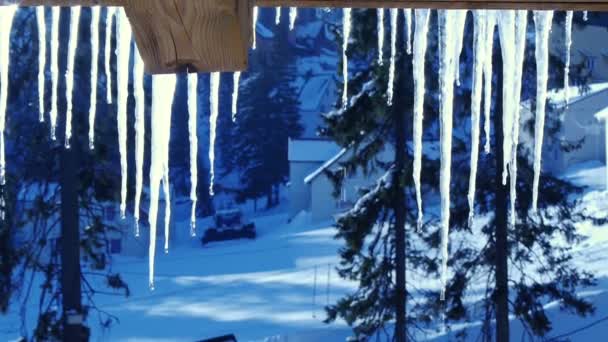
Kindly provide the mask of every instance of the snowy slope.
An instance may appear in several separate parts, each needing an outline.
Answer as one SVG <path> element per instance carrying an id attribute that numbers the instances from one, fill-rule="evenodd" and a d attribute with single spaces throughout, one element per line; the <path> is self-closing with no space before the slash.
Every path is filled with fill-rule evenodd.
<path id="1" fill-rule="evenodd" d="M 328 276 L 328 266 L 335 266 L 340 242 L 333 240 L 334 230 L 329 223 L 311 226 L 306 215 L 301 215 L 287 225 L 285 213 L 255 218 L 260 237 L 254 241 L 236 241 L 212 244 L 202 249 L 197 239 L 185 245 L 173 246 L 169 255 L 158 253 L 156 291 L 148 291 L 147 276 L 147 259 L 119 257 L 114 259 L 114 270 L 120 272 L 131 288 L 132 294 L 129 298 L 96 294 L 98 306 L 119 318 L 120 323 L 105 332 L 98 325 L 94 315 L 88 321 L 94 331 L 92 341 L 191 341 L 231 333 L 235 334 L 239 341 L 289 342 L 298 341 L 344 341 L 351 331 L 342 323 L 327 325 L 321 322 L 324 317 L 323 306 L 329 302 L 334 301 L 342 294 L 353 289 L 354 284 L 342 281 L 333 270 Z M 549 303 L 550 314 L 555 324 L 552 337 L 587 326 L 608 315 L 608 227 L 597 227 L 584 223 L 579 225 L 580 232 L 589 237 L 576 250 L 575 259 L 577 263 L 595 274 L 599 281 L 598 286 L 582 294 L 592 299 L 598 310 L 593 317 L 580 318 L 560 312 L 556 303 Z M 604 166 L 597 164 L 584 164 L 574 168 L 565 176 L 576 183 L 588 185 L 589 189 L 583 197 L 585 207 L 590 210 L 608 213 L 608 195 L 604 190 Z M 608 321 L 600 322 L 571 336 L 571 341 L 599 341 L 608 331 Z M 19 331 L 18 314 L 14 311 L 0 320 L 0 341 L 15 339 Z M 448 341 L 458 331 L 457 326 L 448 334 L 440 327 L 420 334 L 420 340 Z M 479 324 L 474 322 L 460 328 L 468 328 L 470 340 L 477 338 Z M 428 279 L 412 279 L 420 287 L 435 287 L 439 282 Z M 513 322 L 513 336 L 519 338 L 522 334 L 521 324 Z M 188 215 L 183 215 L 182 229 L 189 229 Z M 209 225 L 209 220 L 200 220 L 197 225 L 200 229 Z M 30 312 L 29 329 L 33 324 L 33 317 Z"/>

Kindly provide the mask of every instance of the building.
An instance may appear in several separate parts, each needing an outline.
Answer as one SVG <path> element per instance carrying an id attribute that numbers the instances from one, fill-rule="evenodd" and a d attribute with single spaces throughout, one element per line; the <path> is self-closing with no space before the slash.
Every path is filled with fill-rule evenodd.
<path id="1" fill-rule="evenodd" d="M 311 190 L 308 184 L 304 183 L 305 178 L 320 167 L 340 151 L 340 147 L 328 140 L 312 139 L 306 139 L 294 140 L 290 139 L 288 143 L 289 177 L 290 181 L 288 186 L 289 206 L 289 218 L 292 218 L 302 211 L 309 211 L 311 204 Z"/>
<path id="2" fill-rule="evenodd" d="M 345 160 L 355 151 L 340 148 L 331 141 L 308 139 L 306 140 L 290 140 L 289 145 L 290 178 L 289 191 L 289 199 L 290 203 L 289 218 L 293 218 L 301 212 L 309 212 L 312 222 L 320 222 L 333 219 L 336 214 L 351 209 L 360 196 L 360 190 L 373 185 L 381 175 L 381 170 L 365 173 L 359 170 L 352 174 L 344 175 L 344 179 L 340 193 L 336 194 L 335 189 L 327 172 L 340 172 L 340 161 Z M 387 150 L 378 158 L 388 161 L 392 156 L 392 151 Z"/>
<path id="3" fill-rule="evenodd" d="M 598 122 L 598 114 L 608 111 L 608 83 L 595 83 L 588 86 L 588 89 L 581 89 L 577 87 L 570 87 L 569 105 L 566 105 L 564 89 L 550 91 L 548 95 L 548 105 L 547 116 L 553 116 L 558 115 L 561 122 L 561 126 L 555 140 L 545 139 L 543 151 L 543 169 L 554 174 L 561 174 L 572 165 L 590 161 L 606 162 L 606 126 Z M 522 122 L 534 119 L 533 109 L 530 101 L 522 102 Z M 529 148 L 534 144 L 534 137 L 522 132 L 522 143 Z M 562 148 L 564 144 L 579 145 L 574 149 L 566 151 Z"/>

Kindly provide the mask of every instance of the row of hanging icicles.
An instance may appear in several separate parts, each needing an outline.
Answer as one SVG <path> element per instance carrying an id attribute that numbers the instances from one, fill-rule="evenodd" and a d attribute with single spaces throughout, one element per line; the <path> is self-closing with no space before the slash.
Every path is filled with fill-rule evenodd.
<path id="1" fill-rule="evenodd" d="M 489 153 L 492 60 L 493 34 L 497 26 L 503 53 L 503 96 L 515 101 L 503 101 L 504 169 L 503 180 L 505 184 L 510 173 L 510 223 L 515 224 L 515 214 L 517 161 L 516 155 L 519 138 L 519 103 L 526 36 L 528 10 L 474 10 L 474 65 L 472 73 L 471 129 L 472 149 L 468 198 L 471 222 L 474 214 L 474 198 L 480 135 L 481 110 L 485 116 L 485 152 Z M 451 167 L 453 95 L 454 84 L 459 85 L 459 58 L 462 50 L 467 10 L 439 10 L 438 14 L 440 46 L 440 89 L 441 164 L 440 179 L 441 217 L 442 300 L 447 279 L 448 241 Z M 169 183 L 169 151 L 171 112 L 176 83 L 176 75 L 153 75 L 152 80 L 150 195 L 149 223 L 150 227 L 149 270 L 150 287 L 154 289 L 154 266 L 159 192 L 161 184 L 165 201 L 165 253 L 169 247 L 170 198 Z M 121 169 L 121 217 L 125 218 L 127 195 L 127 108 L 130 48 L 133 44 L 130 24 L 122 8 L 106 7 L 104 64 L 107 83 L 106 102 L 112 104 L 110 60 L 113 21 L 116 16 L 117 95 L 118 134 Z M 407 35 L 406 53 L 413 54 L 414 104 L 414 162 L 413 172 L 418 208 L 418 226 L 422 225 L 423 217 L 420 183 L 422 151 L 423 107 L 425 87 L 425 60 L 430 9 L 404 9 Z M 548 42 L 554 11 L 534 11 L 536 37 L 537 93 L 534 157 L 534 178 L 532 211 L 536 211 L 542 147 L 548 72 Z M 139 53 L 135 47 L 133 69 L 133 88 L 135 100 L 135 133 L 136 190 L 134 204 L 135 234 L 139 237 L 139 211 L 143 180 L 145 91 L 144 86 L 144 65 Z M 8 91 L 9 49 L 11 26 L 18 6 L 0 6 L 0 182 L 5 183 L 4 133 Z M 198 107 L 197 74 L 189 74 L 188 79 L 188 98 L 191 192 L 191 235 L 195 236 L 197 172 L 197 114 Z M 67 108 L 66 112 L 65 147 L 70 149 L 74 67 L 81 7 L 71 7 L 66 84 Z M 51 139 L 55 140 L 59 68 L 59 7 L 51 7 L 51 52 L 52 98 L 50 112 Z M 214 173 L 216 126 L 219 113 L 220 72 L 213 72 L 210 77 L 210 194 L 214 195 Z M 40 6 L 36 10 L 39 38 L 39 121 L 45 121 L 44 97 L 46 57 L 46 27 L 45 8 Z M 387 104 L 392 106 L 395 69 L 398 9 L 390 9 L 390 59 Z M 351 32 L 352 10 L 346 7 L 343 11 L 343 107 L 348 106 L 348 63 L 347 52 Z M 98 71 L 100 7 L 92 7 L 91 36 L 92 61 L 91 84 L 97 84 Z M 89 142 L 91 150 L 95 147 L 94 134 L 97 94 L 97 87 L 91 86 L 89 124 Z M 384 63 L 385 9 L 378 9 L 378 64 Z M 566 40 L 565 87 L 568 94 L 572 15 L 570 10 L 566 16 Z M 240 72 L 235 72 L 232 100 L 232 120 L 236 121 Z M 259 9 L 255 7 L 253 13 L 253 50 L 257 45 L 255 35 Z M 289 9 L 289 28 L 293 30 L 297 17 L 297 7 Z M 281 8 L 277 6 L 275 21 L 278 26 L 281 20 Z M 482 94 L 485 99 L 483 110 L 481 106 Z"/>

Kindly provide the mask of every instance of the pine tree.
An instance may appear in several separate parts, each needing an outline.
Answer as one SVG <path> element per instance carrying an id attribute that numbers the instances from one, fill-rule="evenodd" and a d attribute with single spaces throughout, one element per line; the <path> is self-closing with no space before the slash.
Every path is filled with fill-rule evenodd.
<path id="1" fill-rule="evenodd" d="M 353 327 L 356 338 L 362 340 L 385 332 L 388 336 L 392 334 L 397 341 L 405 341 L 409 333 L 406 323 L 413 319 L 408 312 L 406 317 L 406 301 L 411 296 L 406 286 L 406 269 L 410 270 L 412 262 L 420 251 L 411 241 L 412 234 L 416 234 L 410 223 L 415 222 L 414 211 L 408 209 L 415 200 L 408 188 L 412 187 L 411 168 L 412 153 L 406 147 L 407 136 L 411 134 L 413 83 L 411 76 L 411 57 L 405 53 L 405 36 L 400 28 L 397 37 L 396 77 L 394 102 L 392 106 L 387 106 L 388 60 L 382 67 L 376 63 L 375 36 L 371 34 L 376 28 L 376 11 L 353 12 L 353 44 L 349 45 L 348 55 L 352 63 L 366 62 L 371 64 L 349 81 L 349 87 L 352 91 L 348 107 L 343 108 L 341 103 L 337 104 L 338 109 L 325 115 L 326 128 L 321 131 L 323 135 L 329 137 L 352 152 L 349 157 L 339 162 L 339 170 L 327 173 L 339 189 L 345 176 L 358 172 L 383 175 L 368 188 L 362 190 L 361 196 L 352 209 L 340 215 L 336 222 L 338 232 L 336 238 L 345 242 L 339 253 L 341 260 L 338 272 L 341 277 L 358 282 L 359 289 L 327 307 L 328 323 L 340 317 Z M 386 333 L 386 326 L 395 321 L 395 333 Z M 403 16 L 399 10 L 398 28 L 404 27 Z M 390 160 L 382 160 L 386 151 L 392 151 Z M 341 30 L 337 27 L 336 32 L 340 38 Z"/>
<path id="2" fill-rule="evenodd" d="M 223 138 L 223 155 L 225 173 L 237 172 L 241 186 L 238 190 L 238 198 L 242 200 L 266 197 L 268 208 L 277 204 L 276 188 L 286 181 L 288 175 L 287 142 L 289 138 L 296 138 L 302 133 L 303 129 L 299 121 L 298 102 L 296 89 L 294 83 L 296 55 L 288 46 L 288 24 L 285 20 L 275 31 L 273 42 L 275 48 L 270 49 L 271 53 L 252 65 L 250 71 L 244 75 L 241 84 L 238 112 L 229 138 Z M 266 52 L 256 50 L 253 54 Z"/>
<path id="3" fill-rule="evenodd" d="M 22 315 L 21 334 L 25 340 L 64 340 L 61 277 L 61 238 L 56 234 L 61 229 L 59 220 L 61 210 L 59 178 L 61 171 L 60 155 L 64 149 L 62 130 L 64 118 L 59 117 L 57 141 L 51 141 L 48 122 L 39 124 L 37 106 L 31 106 L 32 95 L 36 96 L 38 83 L 36 64 L 38 59 L 36 25 L 32 10 L 23 9 L 17 13 L 13 27 L 16 31 L 11 42 L 11 60 L 7 125 L 7 183 L 0 188 L 1 204 L 0 234 L 3 238 L 0 250 L 1 308 L 4 313 L 10 306 L 17 306 Z M 115 165 L 116 125 L 110 120 L 98 120 L 96 149 L 91 152 L 87 147 L 90 55 L 88 31 L 89 11 L 83 11 L 79 48 L 75 76 L 75 86 L 72 149 L 78 157 L 74 186 L 77 190 L 80 228 L 80 241 L 75 243 L 80 247 L 82 292 L 85 297 L 83 311 L 85 319 L 96 313 L 102 325 L 107 327 L 117 320 L 95 306 L 94 296 L 100 289 L 94 285 L 93 278 L 105 280 L 106 287 L 118 294 L 129 295 L 129 288 L 119 275 L 111 270 L 108 234 L 119 230 L 103 221 L 104 209 L 103 202 L 114 200 L 119 192 L 119 183 Z M 59 113 L 65 113 L 65 87 L 62 79 L 59 89 Z M 33 330 L 29 332 L 27 325 L 28 310 L 37 312 L 38 318 Z M 62 13 L 62 25 L 67 24 L 69 16 Z M 82 338 L 88 336 L 88 328 L 82 326 Z M 47 116 L 51 97 L 46 97 Z M 100 116 L 105 114 L 105 106 L 100 105 Z M 34 297 L 32 289 L 41 289 Z M 65 60 L 67 53 L 61 53 L 61 60 Z M 106 89 L 100 84 L 100 93 Z"/>
<path id="4" fill-rule="evenodd" d="M 499 40 L 496 35 L 494 55 L 492 153 L 480 156 L 479 169 L 484 171 L 478 174 L 476 198 L 476 219 L 473 228 L 468 225 L 468 206 L 466 196 L 452 196 L 451 231 L 459 235 L 457 248 L 451 248 L 450 259 L 451 278 L 447 288 L 447 301 L 441 304 L 435 291 L 426 291 L 426 303 L 416 306 L 417 315 L 429 319 L 443 315 L 448 328 L 457 322 L 481 320 L 483 324 L 480 333 L 483 341 L 509 340 L 509 315 L 516 317 L 526 330 L 525 339 L 533 340 L 544 337 L 553 329 L 544 307 L 546 302 L 557 301 L 561 309 L 582 316 L 590 315 L 594 310 L 592 303 L 578 294 L 579 289 L 596 284 L 593 275 L 574 266 L 572 249 L 583 238 L 576 230 L 577 223 L 588 220 L 597 224 L 606 223 L 606 218 L 589 216 L 581 206 L 580 197 L 584 189 L 548 173 L 542 172 L 539 193 L 539 214 L 530 213 L 532 193 L 531 187 L 533 174 L 531 147 L 521 140 L 518 150 L 516 225 L 507 224 L 509 191 L 502 183 L 502 63 Z M 452 188 L 452 193 L 467 193 L 469 166 L 468 136 L 455 135 L 455 143 Z M 536 75 L 534 56 L 534 45 L 529 43 L 527 47 L 522 94 L 522 102 L 535 98 Z M 577 142 L 560 142 L 557 133 L 560 126 L 559 115 L 548 106 L 545 144 L 562 145 L 564 150 L 576 148 Z M 465 305 L 466 295 L 483 279 L 485 290 L 483 299 L 473 305 Z M 560 60 L 552 57 L 550 69 L 559 71 L 550 79 L 549 87 L 561 87 L 563 65 Z M 430 225 L 426 225 L 423 233 L 426 248 L 438 248 L 437 236 Z M 464 107 L 458 116 L 459 124 L 468 119 L 470 91 L 465 88 L 460 100 Z M 520 122 L 521 135 L 531 137 L 534 129 L 532 117 Z M 462 329 L 456 336 L 465 340 L 468 331 Z M 427 261 L 433 270 L 437 266 L 430 256 Z M 583 85 L 585 81 L 573 75 L 575 83 Z M 481 316 L 475 311 L 479 307 L 484 308 Z M 465 59 L 473 55 L 467 48 Z M 472 32 L 471 21 L 466 32 Z M 496 335 L 493 334 L 493 325 L 496 325 Z M 534 30 L 531 21 L 528 28 Z"/>
<path id="5" fill-rule="evenodd" d="M 484 341 L 494 340 L 492 329 L 496 318 L 498 298 L 502 296 L 507 312 L 523 322 L 531 339 L 535 336 L 545 336 L 552 327 L 542 305 L 551 300 L 559 301 L 562 308 L 580 315 L 590 314 L 594 310 L 592 304 L 577 295 L 577 289 L 595 284 L 592 275 L 575 267 L 572 261 L 572 248 L 559 243 L 575 244 L 582 238 L 576 231 L 577 222 L 591 220 L 596 223 L 604 223 L 606 218 L 590 217 L 580 209 L 578 198 L 583 189 L 547 173 L 542 174 L 541 182 L 540 215 L 530 215 L 532 172 L 531 151 L 521 142 L 519 150 L 517 225 L 507 228 L 508 189 L 502 186 L 502 158 L 499 152 L 502 136 L 493 133 L 501 129 L 501 79 L 494 77 L 492 155 L 480 155 L 476 200 L 476 225 L 470 228 L 467 197 L 470 155 L 470 134 L 466 129 L 470 121 L 470 74 L 472 62 L 472 20 L 468 20 L 465 32 L 464 50 L 460 60 L 462 86 L 455 87 L 454 102 L 455 125 L 451 192 L 458 195 L 452 197 L 450 234 L 451 238 L 450 273 L 445 302 L 440 301 L 439 291 L 435 289 L 408 289 L 408 299 L 416 296 L 416 303 L 408 305 L 407 321 L 417 327 L 441 325 L 436 317 L 445 317 L 443 324 L 450 328 L 457 322 L 482 320 Z M 363 191 L 359 200 L 352 210 L 340 216 L 336 223 L 339 238 L 346 243 L 340 252 L 342 261 L 338 270 L 341 277 L 359 282 L 359 288 L 328 308 L 328 322 L 341 318 L 354 327 L 355 334 L 362 338 L 381 333 L 386 325 L 396 320 L 395 293 L 395 228 L 394 199 L 390 190 L 395 186 L 405 190 L 408 205 L 403 209 L 407 216 L 406 237 L 407 271 L 414 270 L 428 277 L 439 277 L 439 259 L 437 251 L 440 243 L 438 219 L 426 205 L 425 223 L 420 230 L 410 229 L 416 220 L 411 188 L 411 167 L 407 161 L 400 183 L 391 182 L 396 162 L 384 163 L 378 160 L 379 153 L 383 148 L 396 146 L 396 141 L 387 135 L 397 125 L 385 104 L 386 67 L 375 65 L 375 11 L 355 11 L 352 43 L 349 47 L 350 58 L 371 65 L 351 79 L 349 86 L 352 90 L 350 106 L 327 114 L 325 135 L 353 151 L 350 158 L 340 162 L 340 170 L 328 173 L 339 188 L 345 171 L 350 174 L 356 170 L 383 170 L 388 173 L 373 186 Z M 438 140 L 437 35 L 435 16 L 430 21 L 427 61 L 424 135 L 426 140 Z M 535 97 L 535 81 L 534 49 L 528 43 L 524 73 L 522 101 Z M 424 158 L 422 179 L 425 201 L 435 196 L 427 191 L 438 187 L 439 161 Z M 509 285 L 501 294 L 495 285 L 498 257 L 501 251 L 510 272 L 505 275 Z M 465 304 L 471 288 L 479 283 L 483 275 L 485 294 L 483 299 L 473 305 Z M 555 142 L 559 125 L 556 115 L 548 114 L 545 140 Z M 562 65 L 560 60 L 551 58 L 551 70 L 559 70 L 550 82 L 550 87 L 560 86 Z M 403 97 L 411 99 L 413 82 L 410 77 L 399 78 L 405 83 Z M 411 122 L 411 103 L 404 103 L 401 109 L 407 123 Z M 522 135 L 531 133 L 534 126 L 528 121 L 521 123 Z M 501 65 L 499 43 L 497 37 L 494 65 Z M 502 225 L 506 234 L 499 245 L 497 227 Z M 576 142 L 557 142 L 569 149 L 576 148 Z M 499 329 L 508 334 L 508 319 Z M 411 75 L 411 69 L 397 67 L 398 72 L 404 70 L 406 75 Z M 475 315 L 479 306 L 483 308 L 483 316 Z M 466 338 L 466 331 L 459 331 L 458 337 Z M 404 159 L 413 160 L 408 150 Z M 585 81 L 572 76 L 577 84 Z M 498 284 L 504 287 L 504 276 Z M 408 125 L 406 137 L 411 129 Z"/>

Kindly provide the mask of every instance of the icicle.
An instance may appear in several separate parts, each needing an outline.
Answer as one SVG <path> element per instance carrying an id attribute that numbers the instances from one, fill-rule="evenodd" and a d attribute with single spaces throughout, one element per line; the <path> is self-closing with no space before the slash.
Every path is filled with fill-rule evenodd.
<path id="1" fill-rule="evenodd" d="M 135 235 L 138 238 L 140 234 L 139 227 L 141 194 L 143 186 L 143 170 L 145 139 L 145 101 L 144 78 L 144 63 L 137 47 L 134 52 L 133 88 L 136 103 L 135 112 L 135 131 L 136 135 L 135 140 L 136 181 L 134 205 Z"/>
<path id="2" fill-rule="evenodd" d="M 90 99 L 89 122 L 89 148 L 94 150 L 94 144 L 95 122 L 97 102 L 97 89 L 98 69 L 99 47 L 99 35 L 100 7 L 95 6 L 91 8 L 92 16 L 90 30 L 91 28 L 91 90 Z"/>
<path id="3" fill-rule="evenodd" d="M 276 7 L 276 11 L 275 22 L 276 25 L 279 25 L 281 21 L 281 7 Z"/>
<path id="4" fill-rule="evenodd" d="M 46 31 L 45 8 L 44 6 L 38 6 L 36 9 L 36 13 L 38 30 L 39 52 L 39 59 L 38 82 L 39 106 L 39 121 L 44 123 L 44 113 L 45 77 L 46 55 Z"/>
<path id="5" fill-rule="evenodd" d="M 128 174 L 127 165 L 127 103 L 128 97 L 129 63 L 131 40 L 131 28 L 127 16 L 122 8 L 117 14 L 117 47 L 116 51 L 117 59 L 117 88 L 118 92 L 117 117 L 120 156 L 121 170 L 121 203 L 120 208 L 121 216 L 124 220 L 126 212 L 127 188 L 127 178 Z"/>
<path id="6" fill-rule="evenodd" d="M 513 109 L 514 105 L 513 101 L 514 83 L 515 55 L 515 11 L 511 10 L 504 10 L 499 12 L 499 16 L 497 18 L 502 55 L 503 69 L 503 89 L 502 93 L 503 101 L 502 115 L 503 123 L 503 171 L 502 175 L 503 179 L 503 185 L 506 185 L 509 172 L 509 165 L 511 161 L 511 155 L 513 143 L 512 139 L 513 125 Z"/>
<path id="7" fill-rule="evenodd" d="M 114 18 L 116 11 L 116 7 L 107 7 L 106 16 L 105 46 L 105 71 L 106 81 L 107 103 L 110 104 L 112 103 L 112 87 L 111 60 L 111 50 L 112 30 Z"/>
<path id="8" fill-rule="evenodd" d="M 510 220 L 511 226 L 515 226 L 516 218 L 517 182 L 517 157 L 519 141 L 520 123 L 520 105 L 523 71 L 523 67 L 525 55 L 527 28 L 528 11 L 524 10 L 517 10 L 515 17 L 515 45 L 514 50 L 515 58 L 514 87 L 513 102 L 513 109 L 512 148 L 511 154 L 510 173 Z"/>
<path id="9" fill-rule="evenodd" d="M 70 148 L 72 115 L 73 106 L 72 99 L 73 95 L 74 75 L 75 56 L 78 43 L 78 37 L 81 6 L 75 6 L 71 7 L 70 28 L 70 32 L 68 50 L 68 55 L 66 75 L 66 99 L 67 103 L 66 118 L 65 145 L 65 148 Z"/>
<path id="10" fill-rule="evenodd" d="M 397 29 L 398 9 L 391 9 L 390 12 L 391 39 L 391 52 L 389 70 L 389 74 L 387 96 L 387 102 L 388 106 L 392 106 L 393 99 L 394 93 L 395 71 L 396 57 L 396 53 L 397 45 L 396 47 L 397 35 Z"/>
<path id="11" fill-rule="evenodd" d="M 197 134 L 198 98 L 197 83 L 198 85 L 198 76 L 196 73 L 188 75 L 188 108 L 189 118 L 188 122 L 190 149 L 190 178 L 191 182 L 190 197 L 192 202 L 190 232 L 191 236 L 195 237 L 196 221 L 197 187 L 198 174 L 198 141 Z"/>
<path id="12" fill-rule="evenodd" d="M 343 91 L 342 102 L 344 107 L 346 107 L 348 100 L 348 58 L 347 53 L 348 43 L 350 38 L 351 28 L 351 9 L 346 7 L 343 11 L 343 52 Z"/>
<path id="13" fill-rule="evenodd" d="M 378 63 L 379 65 L 383 65 L 383 58 L 384 60 L 383 54 L 385 35 L 384 19 L 385 15 L 384 14 L 385 10 L 383 8 L 379 8 L 378 10 L 377 8 L 377 21 L 378 43 Z"/>
<path id="14" fill-rule="evenodd" d="M 290 23 L 289 24 L 289 29 L 292 30 L 295 28 L 295 23 L 298 15 L 298 11 L 297 7 L 290 7 L 289 16 Z"/>
<path id="15" fill-rule="evenodd" d="M 170 186 L 169 177 L 168 154 L 168 139 L 167 142 L 165 164 L 163 170 L 163 175 L 162 179 L 164 199 L 165 206 L 164 225 L 164 249 L 165 255 L 169 253 L 170 228 L 171 208 L 171 203 Z M 170 126 L 164 126 L 165 128 L 169 127 L 168 130 L 170 131 Z"/>
<path id="16" fill-rule="evenodd" d="M 255 50 L 256 50 L 257 46 L 257 31 L 256 31 L 259 13 L 259 8 L 256 6 L 254 6 L 253 9 L 253 15 L 252 34 L 253 38 L 252 49 Z"/>
<path id="17" fill-rule="evenodd" d="M 403 9 L 404 13 L 406 25 L 406 51 L 408 55 L 412 53 L 412 9 Z"/>
<path id="18" fill-rule="evenodd" d="M 235 72 L 233 75 L 233 85 L 232 106 L 232 122 L 236 122 L 238 110 L 238 101 L 240 82 L 241 72 Z"/>
<path id="19" fill-rule="evenodd" d="M 486 154 L 489 154 L 491 150 L 491 138 L 490 134 L 491 126 L 491 117 L 490 119 L 491 111 L 492 87 L 492 56 L 494 36 L 494 31 L 496 24 L 496 11 L 492 10 L 488 10 L 486 16 L 485 48 L 486 52 L 485 59 L 483 62 L 484 82 L 484 116 L 485 146 L 484 150 Z"/>
<path id="20" fill-rule="evenodd" d="M 413 77 L 415 86 L 414 93 L 414 123 L 413 127 L 414 149 L 413 175 L 416 192 L 418 211 L 417 229 L 420 229 L 423 222 L 423 216 L 420 175 L 421 177 L 422 155 L 422 142 L 423 128 L 424 108 L 425 86 L 425 60 L 428 38 L 428 27 L 430 14 L 430 10 L 426 9 L 417 9 L 415 12 L 415 31 L 413 47 Z"/>
<path id="21" fill-rule="evenodd" d="M 0 6 L 0 184 L 4 186 L 6 177 L 5 176 L 6 171 L 5 160 L 5 145 L 4 136 L 6 116 L 8 97 L 8 93 L 10 54 L 10 35 L 12 28 L 13 19 L 17 9 L 17 5 L 9 5 L 7 6 Z"/>
<path id="22" fill-rule="evenodd" d="M 59 71 L 59 29 L 60 11 L 60 7 L 54 6 L 52 9 L 51 38 L 51 64 L 50 68 L 52 77 L 52 95 L 50 116 L 51 130 L 51 139 L 56 141 L 56 125 L 58 110 L 58 93 Z"/>
<path id="23" fill-rule="evenodd" d="M 584 11 L 583 14 L 583 19 L 586 23 L 588 20 L 588 11 Z"/>
<path id="24" fill-rule="evenodd" d="M 456 56 L 455 75 L 456 85 L 460 87 L 460 56 L 462 52 L 463 47 L 465 24 L 466 26 L 466 20 L 467 10 L 455 10 L 457 23 L 455 23 L 455 28 L 458 30 L 455 32 L 455 36 L 454 43 L 456 44 L 455 49 Z"/>
<path id="25" fill-rule="evenodd" d="M 154 289 L 154 265 L 156 245 L 157 220 L 159 199 L 160 184 L 165 174 L 164 169 L 169 142 L 167 133 L 170 132 L 170 127 L 166 127 L 167 123 L 171 121 L 171 112 L 176 83 L 176 75 L 154 75 L 152 87 L 152 107 L 151 124 L 152 128 L 151 139 L 150 191 L 149 223 L 150 229 L 149 260 L 149 283 L 152 290 Z"/>
<path id="26" fill-rule="evenodd" d="M 476 182 L 479 154 L 480 132 L 481 108 L 483 81 L 483 66 L 486 56 L 486 43 L 484 38 L 486 33 L 486 18 L 487 14 L 486 10 L 478 10 L 473 12 L 474 18 L 474 56 L 472 80 L 471 101 L 471 152 L 470 173 L 468 194 L 469 214 L 469 227 L 472 227 L 475 210 L 475 202 Z"/>
<path id="27" fill-rule="evenodd" d="M 571 57 L 572 33 L 573 11 L 566 11 L 565 28 L 565 37 L 566 51 L 564 73 L 564 85 L 565 101 L 567 107 L 569 104 L 569 78 Z"/>
<path id="28" fill-rule="evenodd" d="M 210 80 L 210 143 L 209 150 L 210 172 L 210 178 L 209 193 L 212 197 L 214 194 L 215 170 L 215 146 L 217 122 L 218 117 L 219 113 L 219 99 L 220 77 L 220 73 L 216 72 L 211 73 Z"/>
<path id="29" fill-rule="evenodd" d="M 534 175 L 533 188 L 532 209 L 533 213 L 537 211 L 538 197 L 538 191 L 541 168 L 541 159 L 544 135 L 545 117 L 549 60 L 548 48 L 549 42 L 549 35 L 551 27 L 553 15 L 553 11 L 534 11 L 534 15 L 536 35 L 536 51 L 535 51 L 537 70 L 537 90 L 536 109 L 535 132 L 534 163 Z"/>
<path id="30" fill-rule="evenodd" d="M 441 93 L 440 108 L 441 159 L 440 178 L 441 216 L 441 258 L 442 262 L 441 273 L 441 300 L 445 300 L 445 291 L 447 283 L 447 271 L 450 213 L 450 192 L 451 170 L 452 137 L 453 117 L 453 99 L 454 81 L 457 53 L 453 42 L 457 31 L 456 25 L 458 16 L 457 12 L 453 11 L 439 10 L 439 17 L 440 43 L 440 69 L 439 76 Z"/>

